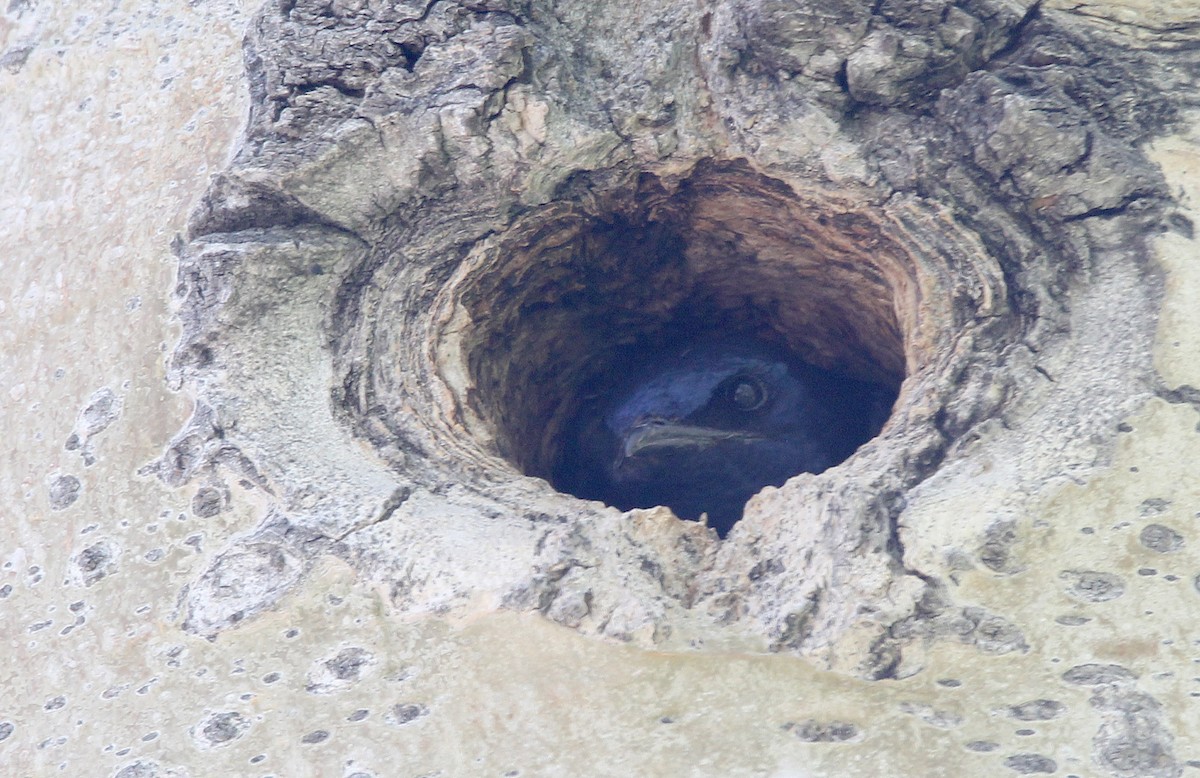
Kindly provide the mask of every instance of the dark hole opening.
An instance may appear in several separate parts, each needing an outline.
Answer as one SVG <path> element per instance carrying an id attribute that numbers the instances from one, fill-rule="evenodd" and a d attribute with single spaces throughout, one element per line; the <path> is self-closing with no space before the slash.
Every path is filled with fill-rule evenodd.
<path id="1" fill-rule="evenodd" d="M 908 366 L 900 322 L 913 323 L 911 261 L 871 218 L 845 205 L 800 196 L 779 182 L 732 163 L 714 163 L 669 186 L 649 175 L 620 193 L 555 204 L 509 232 L 491 260 L 476 269 L 459 298 L 474 324 L 465 349 L 478 408 L 492 423 L 498 451 L 526 474 L 547 479 L 557 490 L 624 509 L 668 505 L 682 518 L 698 519 L 703 512 L 722 537 L 740 519 L 746 500 L 766 485 L 777 485 L 802 472 L 821 472 L 842 462 L 883 428 Z"/>

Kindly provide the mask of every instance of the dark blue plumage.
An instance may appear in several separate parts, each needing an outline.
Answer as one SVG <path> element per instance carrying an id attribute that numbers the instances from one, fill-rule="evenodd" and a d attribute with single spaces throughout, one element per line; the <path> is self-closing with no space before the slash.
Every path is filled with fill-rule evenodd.
<path id="1" fill-rule="evenodd" d="M 740 517 L 746 500 L 766 485 L 779 485 L 800 472 L 818 473 L 846 459 L 856 448 L 878 432 L 896 395 L 891 389 L 813 367 L 783 351 L 751 339 L 725 337 L 632 359 L 615 372 L 602 392 L 581 407 L 567 431 L 568 438 L 554 475 L 557 487 L 581 497 L 600 500 L 621 509 L 667 505 L 683 518 L 698 519 L 703 512 L 722 538 Z"/>

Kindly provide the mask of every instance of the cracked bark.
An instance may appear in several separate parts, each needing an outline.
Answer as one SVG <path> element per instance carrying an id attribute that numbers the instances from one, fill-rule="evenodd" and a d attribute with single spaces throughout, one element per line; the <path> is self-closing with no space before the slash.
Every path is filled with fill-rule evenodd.
<path id="1" fill-rule="evenodd" d="M 804 4 L 746 0 L 697 8 L 660 2 L 632 17 L 619 6 L 436 2 L 419 6 L 297 4 L 264 8 L 246 46 L 253 105 L 241 150 L 194 215 L 181 266 L 183 337 L 174 362 L 182 380 L 200 388 L 247 459 L 266 473 L 291 527 L 335 542 L 336 554 L 391 585 L 399 609 L 460 606 L 486 591 L 512 609 L 534 609 L 588 634 L 692 648 L 719 634 L 755 650 L 791 652 L 840 671 L 878 679 L 920 672 L 923 646 L 950 638 L 992 655 L 1029 648 L 1010 619 L 954 598 L 954 569 L 930 561 L 929 542 L 907 519 L 912 494 L 1031 419 L 1045 398 L 1091 397 L 1098 388 L 1059 366 L 1076 358 L 1117 366 L 1111 389 L 1067 435 L 1090 438 L 1150 381 L 1151 367 L 1133 346 L 1151 336 L 1158 279 L 1144 263 L 1146 238 L 1171 220 L 1171 198 L 1141 146 L 1171 126 L 1193 91 L 1180 67 L 1175 99 L 1155 81 L 1145 52 L 1109 39 L 1036 2 Z M 775 339 L 815 363 L 905 382 L 885 431 L 842 467 L 758 495 L 726 543 L 660 509 L 626 515 L 556 493 L 544 482 L 562 425 L 600 366 L 613 366 L 623 343 L 656 336 L 671 322 L 696 310 Z M 1131 286 L 1123 340 L 1076 348 L 1071 317 L 1094 303 L 1086 278 L 1118 278 Z M 1002 576 L 1019 570 L 980 517 L 967 558 Z M 504 561 L 492 566 L 485 549 L 504 546 Z"/>

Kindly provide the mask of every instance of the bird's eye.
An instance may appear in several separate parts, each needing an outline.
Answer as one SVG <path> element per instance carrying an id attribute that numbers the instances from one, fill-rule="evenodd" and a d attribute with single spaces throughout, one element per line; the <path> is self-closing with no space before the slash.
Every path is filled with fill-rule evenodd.
<path id="1" fill-rule="evenodd" d="M 729 386 L 727 397 L 734 407 L 743 412 L 749 412 L 759 409 L 766 403 L 768 395 L 765 385 L 758 379 L 751 376 L 742 376 L 734 380 Z"/>

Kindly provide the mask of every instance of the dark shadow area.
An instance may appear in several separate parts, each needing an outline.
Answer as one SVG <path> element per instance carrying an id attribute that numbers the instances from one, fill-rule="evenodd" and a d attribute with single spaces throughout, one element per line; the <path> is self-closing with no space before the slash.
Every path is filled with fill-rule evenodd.
<path id="1" fill-rule="evenodd" d="M 745 501 L 766 485 L 780 485 L 794 474 L 821 472 L 845 460 L 883 428 L 908 365 L 901 327 L 912 286 L 910 258 L 871 219 L 845 206 L 800 196 L 781 183 L 734 163 L 701 164 L 690 177 L 669 183 L 644 173 L 631 187 L 576 182 L 572 199 L 552 204 L 509 232 L 490 260 L 479 265 L 463 288 L 461 300 L 473 323 L 466 350 L 480 413 L 494 424 L 496 448 L 522 472 L 548 480 L 560 491 L 625 509 L 667 505 L 683 518 L 698 519 L 703 512 L 722 537 L 741 516 Z"/>

